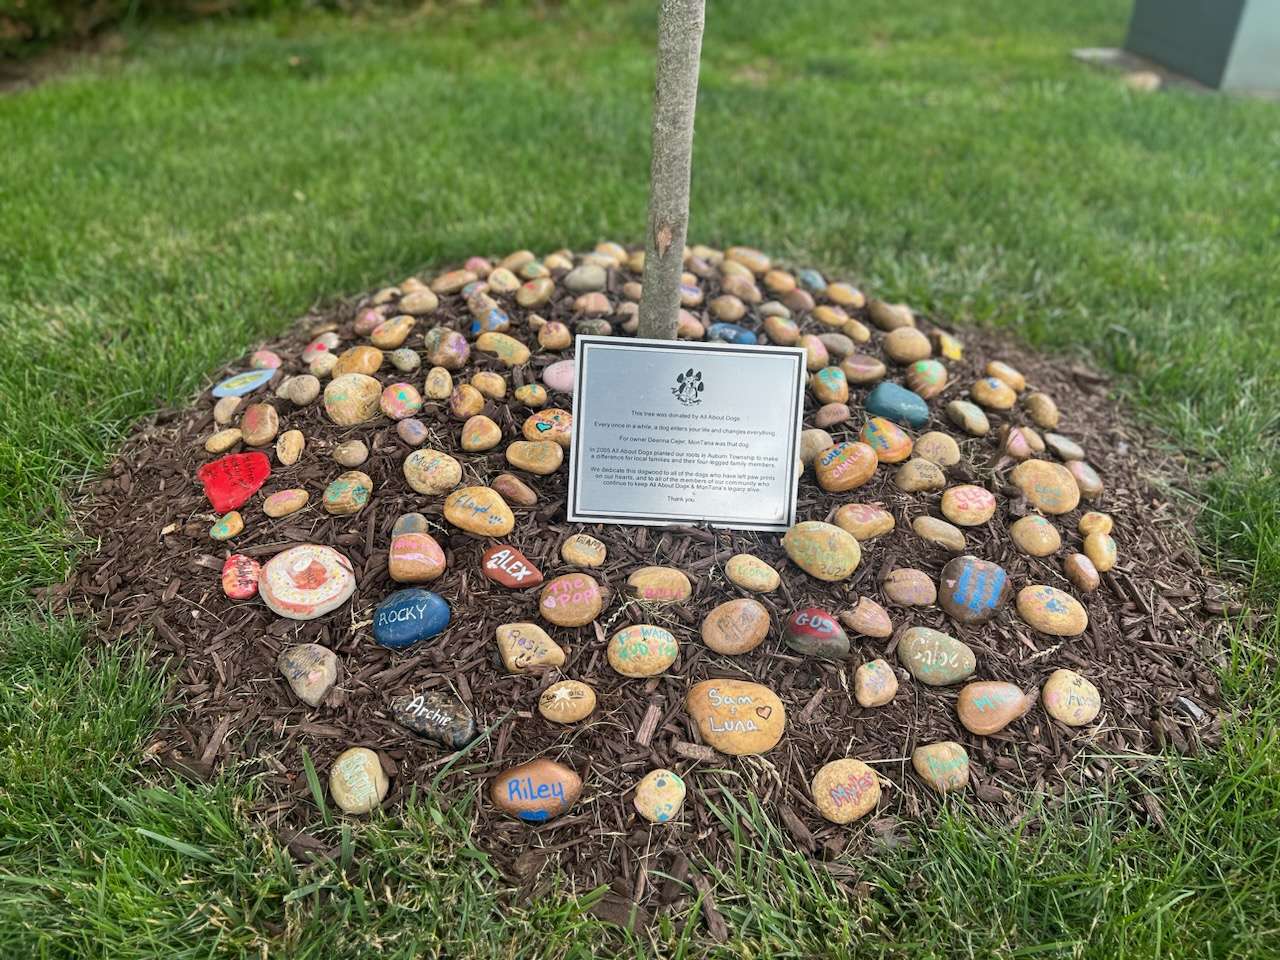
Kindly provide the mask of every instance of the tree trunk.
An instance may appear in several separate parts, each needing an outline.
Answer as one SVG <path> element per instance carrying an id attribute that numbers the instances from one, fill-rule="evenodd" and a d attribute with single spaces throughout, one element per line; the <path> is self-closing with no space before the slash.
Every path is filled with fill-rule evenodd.
<path id="1" fill-rule="evenodd" d="M 704 0 L 661 0 L 652 128 L 652 159 L 643 289 L 639 312 L 639 337 L 674 339 L 677 331 L 680 280 L 687 232 L 692 144 L 701 45 L 704 21 Z"/>

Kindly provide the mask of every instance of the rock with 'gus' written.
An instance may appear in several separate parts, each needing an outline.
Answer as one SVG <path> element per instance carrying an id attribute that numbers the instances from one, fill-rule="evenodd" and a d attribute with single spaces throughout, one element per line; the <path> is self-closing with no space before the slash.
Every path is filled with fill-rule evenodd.
<path id="1" fill-rule="evenodd" d="M 761 684 L 727 679 L 714 679 L 700 682 L 690 689 L 686 698 L 686 708 L 704 740 L 714 748 L 730 755 L 747 755 L 764 753 L 773 748 L 780 740 L 785 728 L 785 708 L 775 693 Z"/>

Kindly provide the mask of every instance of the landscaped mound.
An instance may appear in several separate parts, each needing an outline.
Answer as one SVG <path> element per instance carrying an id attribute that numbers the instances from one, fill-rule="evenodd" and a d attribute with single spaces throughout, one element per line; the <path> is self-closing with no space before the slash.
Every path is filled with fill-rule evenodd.
<path id="1" fill-rule="evenodd" d="M 1215 731 L 1216 684 L 1203 659 L 1216 648 L 1215 603 L 1186 534 L 1186 516 L 1154 484 L 1186 473 L 1108 401 L 1104 379 L 1074 364 L 1038 357 L 986 334 L 956 331 L 808 271 L 785 273 L 752 250 L 690 252 L 680 336 L 800 344 L 810 355 L 798 519 L 827 522 L 856 536 L 861 560 L 849 576 L 829 582 L 803 572 L 776 535 L 711 529 L 573 525 L 565 521 L 567 458 L 541 437 L 561 431 L 572 408 L 570 367 L 571 333 L 632 332 L 643 257 L 605 243 L 588 256 L 513 254 L 496 267 L 478 258 L 427 283 L 414 279 L 301 321 L 294 331 L 226 372 L 262 369 L 145 425 L 85 500 L 86 523 L 102 542 L 62 593 L 96 612 L 106 643 L 151 629 L 155 658 L 170 661 L 177 711 L 167 716 L 151 752 L 195 777 L 226 766 L 269 787 L 257 813 L 300 853 L 318 847 L 305 831 L 317 818 L 302 751 L 345 810 L 380 804 L 392 816 L 404 794 L 439 779 L 443 804 L 478 788 L 476 839 L 514 877 L 560 867 L 581 888 L 602 883 L 643 902 L 679 891 L 650 879 L 655 871 L 681 876 L 691 858 L 728 859 L 732 842 L 722 793 L 754 798 L 809 853 L 825 860 L 892 828 L 895 818 L 926 818 L 948 788 L 985 802 L 993 816 L 1019 816 L 1030 792 L 1058 795 L 1083 780 L 1105 783 L 1168 743 L 1184 750 Z M 707 679 L 751 681 L 777 694 L 786 724 L 757 690 L 747 744 L 690 718 L 707 710 Z M 221 474 L 230 506 L 271 471 L 233 516 L 218 517 L 200 480 Z M 636 625 L 651 625 L 635 669 L 614 636 Z M 494 538 L 465 532 L 506 516 L 490 486 L 514 512 L 514 527 Z M 549 760 L 508 781 L 496 805 L 489 786 L 514 766 Z M 567 573 L 560 605 L 539 603 L 547 582 Z M 307 543 L 336 550 L 294 553 L 259 572 L 273 556 Z M 636 784 L 656 769 L 640 800 L 654 824 L 637 812 Z M 734 618 L 708 616 L 730 600 Z"/>

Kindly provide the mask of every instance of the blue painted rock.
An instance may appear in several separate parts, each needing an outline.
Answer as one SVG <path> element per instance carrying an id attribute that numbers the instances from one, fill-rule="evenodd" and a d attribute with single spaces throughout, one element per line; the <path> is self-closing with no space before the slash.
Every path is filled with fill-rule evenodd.
<path id="1" fill-rule="evenodd" d="M 394 592 L 379 603 L 374 612 L 373 635 L 377 643 L 390 649 L 405 649 L 444 630 L 450 622 L 450 609 L 444 598 L 432 592 L 416 588 L 410 588 Z"/>
<path id="2" fill-rule="evenodd" d="M 736 344 L 744 344 L 753 345 L 757 343 L 757 338 L 756 334 L 736 324 L 724 322 L 718 322 L 710 325 L 707 329 L 707 340 L 718 341 Z"/>
<path id="3" fill-rule="evenodd" d="M 259 388 L 271 380 L 276 373 L 276 368 L 264 368 L 239 373 L 223 380 L 213 387 L 212 395 L 219 398 L 243 396 Z"/>
<path id="4" fill-rule="evenodd" d="M 942 570 L 938 601 L 943 610 L 958 623 L 969 625 L 981 624 L 991 620 L 1008 601 L 1012 588 L 1006 572 L 997 564 L 970 556 L 962 556 L 949 561 Z"/>
<path id="5" fill-rule="evenodd" d="M 903 425 L 919 428 L 928 421 L 929 413 L 927 404 L 920 396 L 892 382 L 882 382 L 876 386 L 866 398 L 864 406 L 870 415 L 883 417 Z"/>
<path id="6" fill-rule="evenodd" d="M 433 691 L 427 693 L 403 695 L 393 698 L 389 704 L 393 718 L 399 725 L 420 735 L 457 749 L 461 748 L 471 741 L 475 734 L 475 720 L 470 711 L 458 700 L 442 692 Z"/>
<path id="7" fill-rule="evenodd" d="M 811 293 L 815 294 L 819 294 L 826 290 L 827 284 L 824 278 L 818 271 L 811 269 L 802 269 L 796 275 L 797 282 L 800 286 Z"/>
<path id="8" fill-rule="evenodd" d="M 530 762 L 510 768 L 496 778 L 491 784 L 490 795 L 494 804 L 505 813 L 530 823 L 541 823 L 560 815 L 569 809 L 581 793 L 582 781 L 572 769 L 548 759 L 540 758 Z"/>

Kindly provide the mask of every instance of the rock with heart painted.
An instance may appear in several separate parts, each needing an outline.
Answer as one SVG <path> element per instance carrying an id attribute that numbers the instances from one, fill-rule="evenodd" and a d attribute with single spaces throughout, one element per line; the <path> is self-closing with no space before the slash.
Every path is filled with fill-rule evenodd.
<path id="1" fill-rule="evenodd" d="M 583 573 L 571 573 L 556 577 L 545 584 L 539 596 L 539 613 L 547 622 L 566 627 L 582 626 L 593 621 L 602 610 L 604 598 L 602 590 L 595 579 Z"/>
<path id="2" fill-rule="evenodd" d="M 704 741 L 721 752 L 733 755 L 762 754 L 773 748 L 781 739 L 785 726 L 785 708 L 775 692 L 760 684 L 730 679 L 712 679 L 695 684 L 686 695 L 686 708 Z"/>

